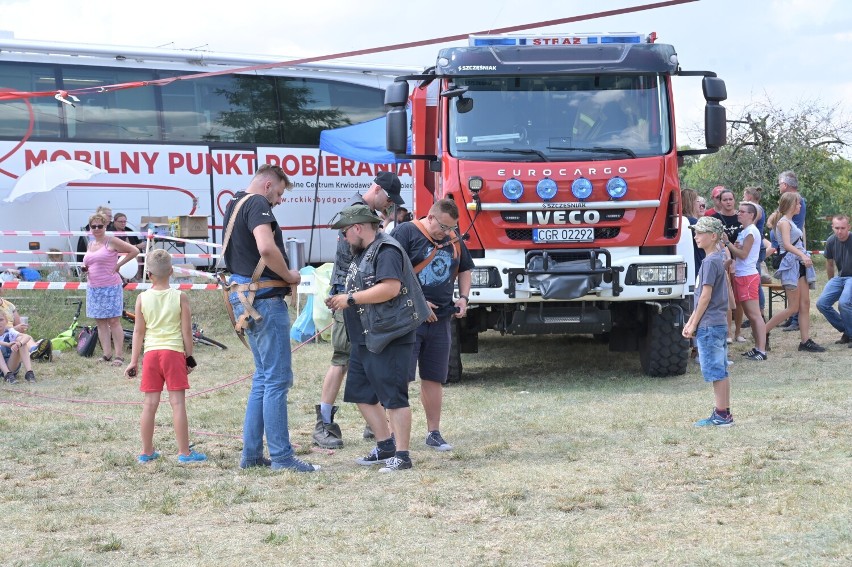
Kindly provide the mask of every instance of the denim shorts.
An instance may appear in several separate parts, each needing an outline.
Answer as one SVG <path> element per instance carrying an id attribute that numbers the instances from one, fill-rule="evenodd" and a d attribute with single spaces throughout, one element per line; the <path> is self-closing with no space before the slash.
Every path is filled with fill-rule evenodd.
<path id="1" fill-rule="evenodd" d="M 698 350 L 700 367 L 705 382 L 714 382 L 728 378 L 727 363 L 728 358 L 727 337 L 727 325 L 718 325 L 717 326 L 699 327 L 696 333 L 696 343 Z"/>

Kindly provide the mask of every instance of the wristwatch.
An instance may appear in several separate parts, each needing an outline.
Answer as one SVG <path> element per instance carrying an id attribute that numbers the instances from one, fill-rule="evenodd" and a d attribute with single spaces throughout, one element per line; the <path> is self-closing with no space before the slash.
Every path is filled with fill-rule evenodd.
<path id="1" fill-rule="evenodd" d="M 459 294 L 459 299 L 464 299 L 468 304 L 469 302 L 469 297 L 466 295 Z"/>
<path id="2" fill-rule="evenodd" d="M 352 306 L 356 305 L 356 301 L 353 294 L 355 292 L 349 292 L 348 294 L 347 305 Z"/>

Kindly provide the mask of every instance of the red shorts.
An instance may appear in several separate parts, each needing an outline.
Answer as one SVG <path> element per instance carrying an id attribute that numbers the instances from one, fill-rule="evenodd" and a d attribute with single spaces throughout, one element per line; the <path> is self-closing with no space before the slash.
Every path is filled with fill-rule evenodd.
<path id="1" fill-rule="evenodd" d="M 742 302 L 750 300 L 758 300 L 759 296 L 760 278 L 760 274 L 752 274 L 754 275 L 739 276 L 735 276 L 733 284 L 735 296 L 737 302 Z"/>
<path id="2" fill-rule="evenodd" d="M 143 358 L 142 375 L 140 382 L 140 392 L 162 392 L 164 383 L 169 391 L 177 391 L 189 389 L 188 376 L 185 353 L 176 351 L 162 349 L 164 350 L 152 350 L 145 353 Z"/>

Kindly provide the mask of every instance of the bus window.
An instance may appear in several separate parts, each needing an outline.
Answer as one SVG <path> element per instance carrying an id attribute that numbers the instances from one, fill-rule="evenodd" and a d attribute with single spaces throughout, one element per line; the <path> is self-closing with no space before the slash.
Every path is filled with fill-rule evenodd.
<path id="1" fill-rule="evenodd" d="M 277 81 L 281 111 L 284 142 L 288 144 L 307 145 L 318 145 L 320 131 L 363 122 L 384 115 L 383 99 L 384 94 L 381 89 L 329 80 L 279 77 Z"/>
<path id="2" fill-rule="evenodd" d="M 16 140 L 22 139 L 26 134 L 31 118 L 35 119 L 31 138 L 55 139 L 60 137 L 60 104 L 52 96 L 29 99 L 32 106 L 32 117 L 28 107 L 24 101 L 9 101 L 0 103 L 0 138 Z M 57 91 L 54 70 L 52 65 L 3 62 L 0 66 L 0 89 L 9 89 L 26 92 Z"/>
<path id="3" fill-rule="evenodd" d="M 80 102 L 67 113 L 68 138 L 73 139 L 140 141 L 157 141 L 161 139 L 157 115 L 154 89 L 150 87 L 143 87 L 111 91 L 102 93 L 88 92 L 80 96 Z M 62 71 L 62 88 L 70 91 L 104 85 L 109 85 L 154 80 L 153 72 L 144 70 L 126 70 L 106 68 L 80 67 L 65 67 Z"/>
<path id="4" fill-rule="evenodd" d="M 277 122 L 278 118 L 274 98 L 274 85 L 271 78 L 239 75 L 201 77 L 188 81 L 180 81 L 164 87 L 162 91 L 164 120 L 166 139 L 170 141 L 204 141 L 258 143 L 280 143 Z"/>

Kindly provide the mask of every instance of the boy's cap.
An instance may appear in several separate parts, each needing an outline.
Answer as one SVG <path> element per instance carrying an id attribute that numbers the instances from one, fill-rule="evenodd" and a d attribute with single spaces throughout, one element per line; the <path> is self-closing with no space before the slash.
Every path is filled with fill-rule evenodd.
<path id="1" fill-rule="evenodd" d="M 715 233 L 721 236 L 724 228 L 722 222 L 718 219 L 714 217 L 702 217 L 694 224 L 689 227 L 698 233 Z"/>
<path id="2" fill-rule="evenodd" d="M 405 203 L 400 194 L 401 190 L 401 183 L 396 173 L 388 171 L 379 172 L 373 182 L 383 188 L 387 193 L 391 201 L 398 205 L 403 205 Z"/>
<path id="3" fill-rule="evenodd" d="M 719 185 L 719 186 L 714 187 L 711 194 L 713 199 L 717 198 L 726 188 L 723 186 Z"/>
<path id="4" fill-rule="evenodd" d="M 367 205 L 353 205 L 342 210 L 339 214 L 339 218 L 330 227 L 334 229 L 341 229 L 355 224 L 366 223 L 381 223 L 382 219 L 372 212 Z"/>

